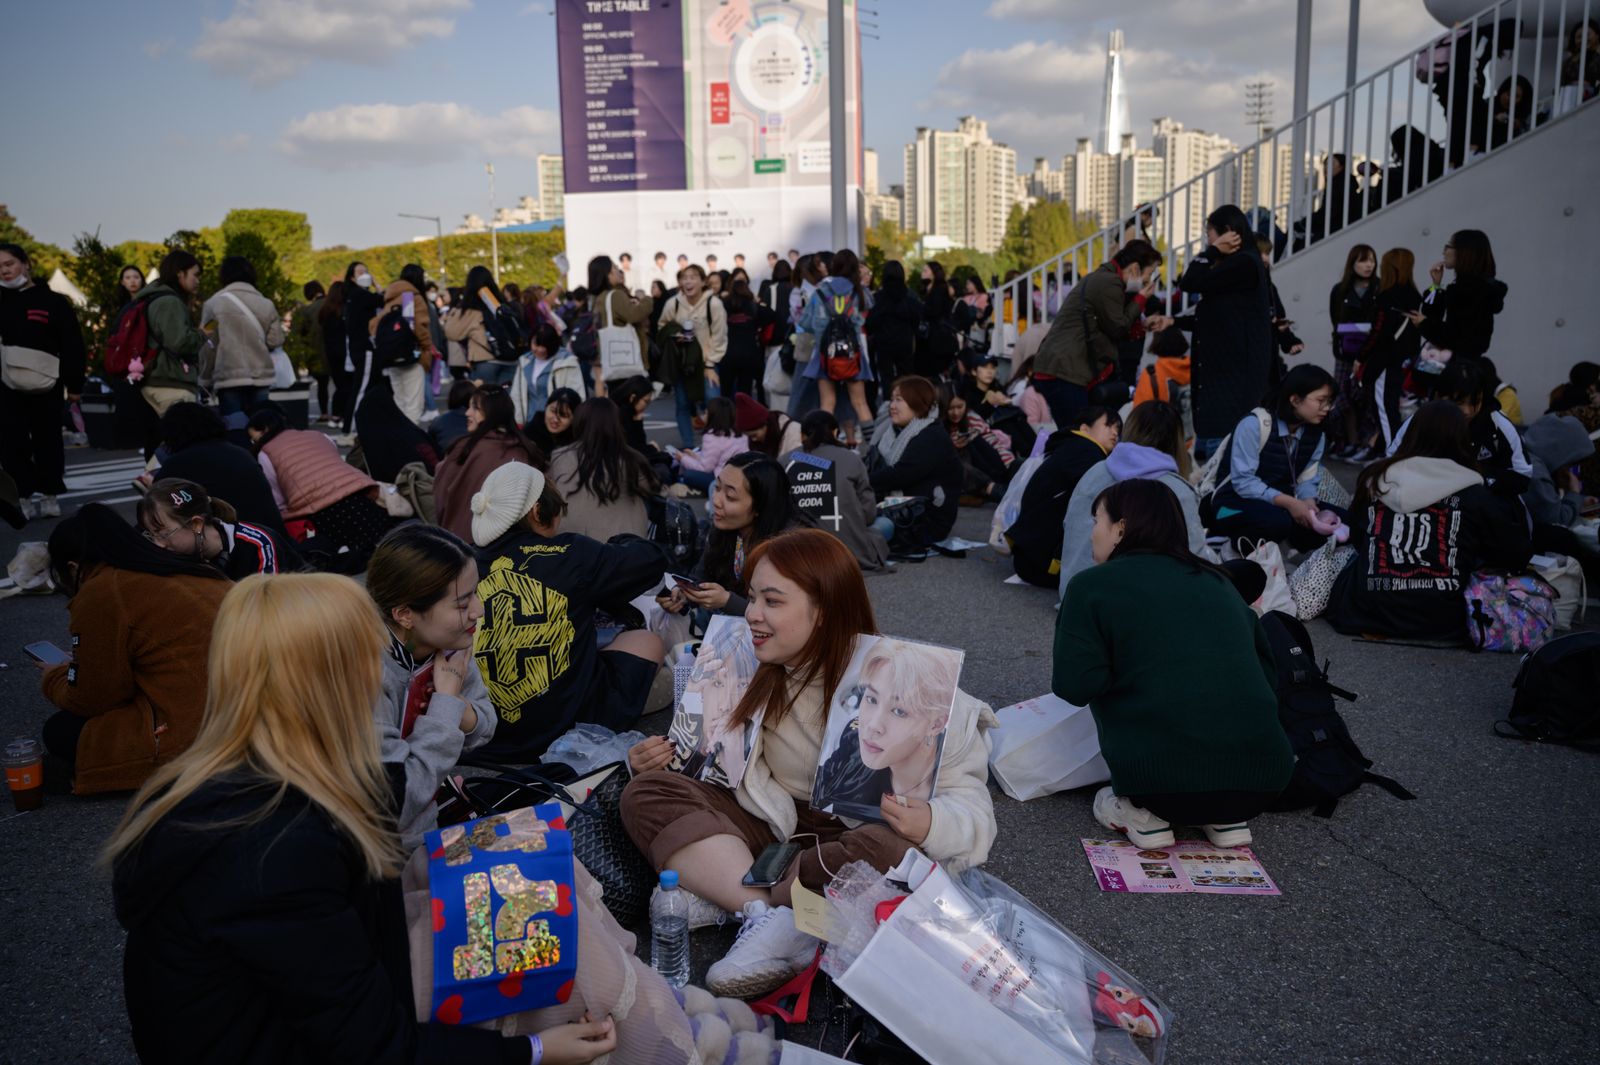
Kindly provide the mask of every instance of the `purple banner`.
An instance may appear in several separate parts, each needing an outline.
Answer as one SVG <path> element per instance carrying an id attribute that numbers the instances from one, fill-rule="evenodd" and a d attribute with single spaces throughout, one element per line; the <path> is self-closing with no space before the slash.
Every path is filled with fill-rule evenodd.
<path id="1" fill-rule="evenodd" d="M 556 13 L 565 193 L 686 189 L 683 15 L 679 4 L 656 0 L 556 0 Z"/>

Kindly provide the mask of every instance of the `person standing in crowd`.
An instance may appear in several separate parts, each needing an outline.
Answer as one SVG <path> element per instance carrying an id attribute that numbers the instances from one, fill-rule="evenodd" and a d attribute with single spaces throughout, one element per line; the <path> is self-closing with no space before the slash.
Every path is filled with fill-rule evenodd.
<path id="1" fill-rule="evenodd" d="M 1453 360 L 1476 359 L 1488 353 L 1493 335 L 1495 316 L 1503 310 L 1508 286 L 1496 278 L 1496 265 L 1489 239 L 1481 230 L 1456 231 L 1445 246 L 1442 260 L 1430 268 L 1431 287 L 1420 309 L 1412 313 L 1411 320 L 1418 328 L 1424 340 L 1439 350 L 1453 352 Z M 1455 274 L 1450 284 L 1441 288 L 1446 269 Z"/>
<path id="2" fill-rule="evenodd" d="M 889 554 L 888 545 L 881 529 L 877 527 L 876 499 L 865 465 L 859 455 L 843 446 L 839 438 L 839 424 L 831 412 L 817 410 L 807 415 L 800 427 L 802 447 L 785 451 L 780 460 L 790 472 L 795 468 L 797 451 L 815 460 L 831 464 L 834 496 L 833 515 L 822 517 L 821 524 L 848 547 L 864 570 L 880 570 L 887 564 Z M 798 460 L 808 467 L 816 464 Z"/>
<path id="3" fill-rule="evenodd" d="M 689 576 L 696 582 L 693 588 L 676 587 L 656 598 L 665 610 L 678 615 L 696 607 L 714 614 L 742 616 L 748 604 L 750 570 L 746 561 L 757 545 L 786 530 L 806 524 L 793 504 L 789 480 L 782 465 L 758 453 L 749 451 L 730 460 L 717 477 L 712 494 L 711 523 L 703 554 Z"/>
<path id="4" fill-rule="evenodd" d="M 1493 493 L 1485 483 L 1468 436 L 1467 419 L 1455 403 L 1437 399 L 1421 406 L 1394 455 L 1366 467 L 1359 476 L 1351 511 L 1351 545 L 1356 548 L 1354 560 L 1342 571 L 1330 598 L 1327 619 L 1336 631 L 1352 635 L 1368 634 L 1400 639 L 1461 641 L 1467 635 L 1463 594 L 1475 570 L 1488 567 L 1521 573 L 1531 554 L 1526 516 L 1515 500 Z"/>
<path id="5" fill-rule="evenodd" d="M 949 537 L 957 515 L 964 476 L 959 457 L 949 435 L 939 424 L 938 392 L 932 382 L 918 375 L 894 381 L 886 418 L 864 449 L 871 485 L 880 503 L 892 496 L 920 497 L 926 501 L 923 514 L 912 534 L 923 548 Z"/>
<path id="6" fill-rule="evenodd" d="M 797 329 L 816 338 L 810 359 L 802 375 L 817 382 L 821 409 L 835 411 L 838 386 L 843 384 L 861 432 L 868 435 L 874 416 L 866 401 L 865 384 L 874 379 L 871 363 L 861 330 L 868 310 L 867 295 L 858 282 L 859 262 L 851 249 L 842 249 L 834 253 L 829 266 L 829 276 L 820 283 L 796 324 Z M 836 318 L 842 320 L 842 328 L 854 333 L 854 345 L 859 357 L 854 366 L 840 369 L 823 346 L 830 326 Z"/>
<path id="7" fill-rule="evenodd" d="M 214 362 L 201 370 L 202 383 L 209 382 L 215 390 L 219 411 L 225 418 L 235 414 L 249 415 L 268 401 L 276 372 L 270 351 L 282 346 L 286 338 L 279 310 L 255 288 L 256 272 L 253 263 L 241 256 L 227 256 L 219 266 L 218 280 L 221 286 L 202 306 L 200 324 L 202 331 L 214 325 Z"/>
<path id="8" fill-rule="evenodd" d="M 1075 575 L 1066 589 L 1056 627 L 1051 688 L 1059 698 L 1091 710 L 1112 782 L 1094 796 L 1094 816 L 1106 828 L 1123 832 L 1136 847 L 1169 847 L 1174 841 L 1173 824 L 1200 827 L 1214 847 L 1232 848 L 1252 843 L 1248 821 L 1271 807 L 1293 774 L 1295 757 L 1278 719 L 1277 666 L 1261 624 L 1224 571 L 1190 551 L 1182 508 L 1165 483 L 1135 478 L 1104 488 L 1093 502 L 1092 566 Z"/>
<path id="9" fill-rule="evenodd" d="M 283 543 L 290 539 L 274 491 L 257 459 L 248 449 L 228 439 L 226 424 L 213 409 L 192 400 L 172 405 L 162 417 L 159 425 L 166 455 L 160 467 L 151 478 L 177 479 L 197 483 L 212 497 L 227 498 L 240 520 L 269 529 Z"/>
<path id="10" fill-rule="evenodd" d="M 1318 514 L 1327 510 L 1344 517 L 1337 509 L 1318 502 L 1318 490 L 1326 473 L 1321 464 L 1326 440 L 1321 427 L 1333 405 L 1336 382 L 1324 368 L 1307 364 L 1292 369 L 1279 387 L 1272 410 L 1254 409 L 1240 420 L 1224 448 L 1220 467 L 1228 472 L 1211 495 L 1207 509 L 1211 531 L 1235 541 L 1287 541 L 1300 550 L 1311 550 L 1325 542 L 1332 531 Z"/>
<path id="11" fill-rule="evenodd" d="M 1333 326 L 1332 343 L 1336 389 L 1335 407 L 1330 414 L 1332 434 L 1340 440 L 1328 457 L 1362 463 L 1370 457 L 1371 426 L 1361 382 L 1357 378 L 1357 365 L 1368 344 L 1376 315 L 1379 284 L 1376 277 L 1378 262 L 1375 250 L 1367 244 L 1356 244 L 1349 250 L 1341 279 L 1329 292 L 1329 319 Z"/>
<path id="12" fill-rule="evenodd" d="M 1140 239 L 1126 243 L 1112 259 L 1089 274 L 1069 292 L 1035 356 L 1033 386 L 1047 402 L 1057 425 L 1073 424 L 1075 412 L 1089 405 L 1090 391 L 1116 374 L 1119 344 L 1131 336 L 1142 336 L 1144 330 L 1158 331 L 1171 325 L 1171 319 L 1160 315 L 1144 319 L 1146 301 L 1154 293 L 1161 264 L 1160 252 Z"/>
<path id="13" fill-rule="evenodd" d="M 1193 315 L 1192 392 L 1196 461 L 1203 461 L 1221 446 L 1222 439 L 1259 400 L 1269 381 L 1272 362 L 1271 340 L 1273 335 L 1269 278 L 1254 248 L 1255 237 L 1242 210 L 1228 204 L 1213 211 L 1206 221 L 1208 248 L 1189 263 L 1177 285 L 1182 291 L 1202 298 Z"/>
<path id="14" fill-rule="evenodd" d="M 1378 292 L 1373 310 L 1372 326 L 1359 358 L 1364 367 L 1363 384 L 1371 387 L 1371 402 L 1376 411 L 1385 455 L 1391 450 L 1401 423 L 1400 403 L 1406 372 L 1420 350 L 1421 336 L 1411 317 L 1421 306 L 1422 297 L 1414 282 L 1415 259 L 1412 252 L 1405 248 L 1392 248 L 1384 253 L 1378 270 Z"/>
<path id="15" fill-rule="evenodd" d="M 1105 459 L 1087 469 L 1073 488 L 1060 529 L 1058 595 L 1064 596 L 1073 577 L 1091 566 L 1092 531 L 1095 524 L 1094 502 L 1107 487 L 1126 480 L 1159 480 L 1179 504 L 1190 553 L 1210 560 L 1198 497 L 1188 481 L 1192 466 L 1186 445 L 1181 412 L 1163 401 L 1150 401 L 1133 408 Z"/>
<path id="16" fill-rule="evenodd" d="M 415 426 L 421 427 L 423 414 L 428 405 L 428 380 L 435 354 L 428 308 L 423 292 L 426 282 L 422 268 L 416 264 L 406 264 L 402 269 L 400 277 L 384 289 L 381 306 L 368 324 L 370 342 L 375 347 L 378 327 L 391 313 L 398 312 L 414 338 L 418 357 L 415 362 L 382 367 L 397 409 Z"/>
<path id="17" fill-rule="evenodd" d="M 64 491 L 65 454 L 62 434 L 63 392 L 70 403 L 79 400 L 84 385 L 85 349 L 75 310 L 68 299 L 33 281 L 30 257 L 20 245 L 0 243 L 0 468 L 14 480 L 24 518 L 55 517 L 61 514 L 57 496 Z"/>
<path id="18" fill-rule="evenodd" d="M 246 430 L 268 482 L 283 499 L 282 512 L 285 521 L 309 520 L 317 535 L 303 543 L 302 553 L 315 569 L 357 574 L 365 569 L 367 559 L 392 522 L 386 510 L 376 501 L 377 485 L 372 478 L 344 461 L 335 442 L 321 432 L 291 429 L 281 412 L 269 407 L 252 414 Z"/>
<path id="19" fill-rule="evenodd" d="M 53 580 L 68 595 L 72 660 L 42 670 L 43 695 L 59 710 L 42 727 L 46 750 L 67 765 L 77 795 L 138 788 L 153 771 L 185 750 L 200 732 L 204 702 L 204 670 L 216 612 L 231 584 L 222 570 L 200 559 L 184 557 L 152 544 L 106 505 L 91 502 L 55 526 L 48 543 Z"/>
<path id="20" fill-rule="evenodd" d="M 920 276 L 922 283 L 922 319 L 924 326 L 920 333 L 915 355 L 915 374 L 931 380 L 939 378 L 948 371 L 960 348 L 957 325 L 954 320 L 955 306 L 943 264 L 936 259 L 924 263 Z"/>
<path id="21" fill-rule="evenodd" d="M 191 306 L 199 290 L 200 262 L 188 251 L 176 250 L 167 254 L 160 263 L 157 281 L 144 287 L 134 298 L 146 302 L 146 314 L 151 353 L 144 361 L 140 387 L 142 397 L 159 417 L 175 404 L 195 400 L 198 391 L 199 357 L 207 337 L 193 324 Z"/>
<path id="22" fill-rule="evenodd" d="M 877 623 L 857 560 L 839 540 L 820 530 L 806 529 L 775 536 L 749 555 L 754 596 L 744 614 L 755 638 L 756 673 L 730 720 L 734 735 L 749 732 L 746 768 L 734 790 L 665 769 L 671 746 L 648 740 L 628 752 L 634 775 L 621 800 L 623 825 L 655 869 L 676 869 L 690 902 L 691 925 L 724 910 L 744 917 L 738 941 L 706 974 L 713 994 L 752 997 L 771 991 L 811 964 L 820 941 L 798 931 L 789 904 L 795 883 L 819 892 L 843 865 L 859 859 L 884 872 L 914 846 L 952 872 L 983 864 L 996 833 L 992 800 L 986 782 L 989 745 L 983 733 L 995 723 L 990 708 L 958 689 L 954 695 L 932 799 L 884 794 L 879 805 L 884 824 L 849 824 L 809 806 L 825 734 L 859 634 L 877 634 Z M 744 886 L 741 879 L 768 844 L 793 838 L 809 840 L 772 888 Z M 884 696 L 900 706 L 907 693 L 893 690 Z"/>
<path id="23" fill-rule="evenodd" d="M 644 500 L 658 495 L 662 487 L 645 455 L 630 447 L 624 432 L 623 415 L 610 397 L 593 397 L 580 405 L 573 417 L 574 441 L 552 453 L 547 475 L 549 483 L 561 494 L 566 506 L 562 526 L 568 532 L 604 543 L 621 534 L 644 536 L 650 523 Z M 623 394 L 623 383 L 618 383 L 618 395 Z"/>
<path id="24" fill-rule="evenodd" d="M 595 723 L 619 732 L 629 729 L 642 713 L 665 649 L 659 636 L 637 628 L 618 633 L 602 650 L 597 644 L 595 616 L 598 610 L 615 611 L 659 584 L 668 559 L 659 545 L 632 535 L 606 543 L 561 529 L 564 500 L 539 471 L 522 464 L 508 464 L 491 474 L 474 500 L 473 536 L 484 565 L 478 589 L 485 610 L 474 653 L 500 720 L 494 740 L 479 752 L 485 760 L 518 765 L 536 762 L 552 742 L 580 722 Z M 530 608 L 542 611 L 543 624 L 528 624 Z"/>
<path id="25" fill-rule="evenodd" d="M 543 470 L 547 464 L 548 456 L 516 427 L 511 399 L 504 389 L 490 386 L 474 392 L 467 406 L 467 434 L 455 443 L 436 468 L 433 487 L 437 524 L 459 537 L 470 537 L 472 518 L 471 500 L 491 472 L 508 462 L 522 462 Z"/>
<path id="26" fill-rule="evenodd" d="M 116 306 L 119 311 L 127 306 L 144 287 L 146 283 L 146 279 L 143 269 L 131 263 L 123 266 L 119 272 L 119 277 L 116 295 Z"/>
<path id="27" fill-rule="evenodd" d="M 320 574 L 245 581 L 217 610 L 217 635 L 211 653 L 204 728 L 187 754 L 162 768 L 132 802 L 106 850 L 118 919 L 128 931 L 123 981 L 133 1041 L 141 1061 L 156 1065 L 208 1061 L 243 1065 L 316 1060 L 522 1065 L 589 1062 L 617 1046 L 615 1022 L 564 1024 L 531 1036 L 508 1036 L 472 1027 L 418 1022 L 399 875 L 406 857 L 395 831 L 390 784 L 369 709 L 382 695 L 385 638 L 371 602 L 354 583 Z"/>
<path id="28" fill-rule="evenodd" d="M 722 380 L 718 390 L 728 397 L 738 394 L 755 395 L 764 373 L 763 353 L 759 340 L 760 331 L 769 319 L 769 313 L 755 298 L 749 287 L 748 279 L 736 275 L 722 297 L 727 321 L 727 352 L 720 366 Z"/>
<path id="29" fill-rule="evenodd" d="M 680 442 L 685 449 L 694 445 L 694 421 L 699 404 L 720 394 L 719 366 L 727 352 L 727 316 L 722 301 L 714 298 L 706 287 L 706 273 L 699 266 L 691 264 L 680 269 L 677 278 L 679 289 L 664 305 L 659 319 L 663 353 L 660 366 L 661 380 L 673 388 Z"/>
<path id="30" fill-rule="evenodd" d="M 137 522 L 144 536 L 153 544 L 175 554 L 213 564 L 235 582 L 258 573 L 272 574 L 297 568 L 297 561 L 268 527 L 241 521 L 233 507 L 222 499 L 214 499 L 199 483 L 173 478 L 163 478 L 155 481 L 137 504 Z"/>
<path id="31" fill-rule="evenodd" d="M 789 313 L 792 347 L 792 383 L 787 410 L 790 417 L 797 420 L 818 405 L 819 390 L 815 379 L 805 376 L 801 371 L 809 365 L 815 350 L 818 337 L 800 328 L 801 317 L 809 306 L 818 286 L 827 277 L 827 264 L 818 253 L 799 258 L 795 273 L 798 283 L 791 291 Z"/>
<path id="32" fill-rule="evenodd" d="M 788 262 L 780 259 L 773 265 L 771 278 L 763 282 L 759 296 L 762 307 L 766 310 L 770 328 L 764 327 L 763 331 L 769 338 L 763 353 L 762 393 L 766 404 L 774 410 L 786 410 L 793 386 L 792 373 L 784 367 L 782 353 L 793 332 L 790 314 L 793 272 Z"/>
<path id="33" fill-rule="evenodd" d="M 447 339 L 464 344 L 472 378 L 488 385 L 508 385 L 515 376 L 517 361 L 523 353 L 499 312 L 505 301 L 489 270 L 481 265 L 472 268 L 468 273 L 462 302 L 445 315 L 443 324 Z"/>
<path id="34" fill-rule="evenodd" d="M 331 396 L 327 405 L 319 404 L 319 422 L 338 426 L 341 431 L 349 432 L 350 424 L 346 411 L 353 408 L 354 373 L 344 321 L 345 285 L 343 281 L 333 281 L 316 317 L 322 338 L 323 357 L 332 383 Z"/>
<path id="35" fill-rule="evenodd" d="M 632 326 L 636 333 L 640 365 L 647 365 L 650 344 L 649 323 L 653 307 L 651 299 L 629 292 L 625 270 L 603 255 L 592 258 L 588 265 L 588 286 L 594 302 L 594 327 L 596 331 L 616 326 Z M 624 374 L 611 380 L 596 380 L 596 395 L 605 395 L 635 371 L 625 370 Z"/>
<path id="36" fill-rule="evenodd" d="M 1035 586 L 1058 589 L 1062 565 L 1063 532 L 1070 501 L 1078 484 L 1088 470 L 1106 459 L 1119 440 L 1123 422 L 1117 412 L 1103 407 L 1087 407 L 1075 414 L 1077 425 L 1061 428 L 1047 440 L 1045 460 L 1036 468 L 1025 489 L 1016 520 L 1004 532 L 1017 576 Z"/>
<path id="37" fill-rule="evenodd" d="M 876 381 L 890 381 L 917 372 L 917 349 L 919 334 L 923 329 L 923 303 L 907 287 L 903 263 L 891 259 L 882 266 L 882 282 L 864 325 Z"/>
<path id="38" fill-rule="evenodd" d="M 374 550 L 366 575 L 366 588 L 383 620 L 389 640 L 382 658 L 383 684 L 372 710 L 383 764 L 388 767 L 395 794 L 393 806 L 403 848 L 408 852 L 420 847 L 426 833 L 438 827 L 435 797 L 446 774 L 457 765 L 463 754 L 484 746 L 494 737 L 498 719 L 471 649 L 484 610 L 478 596 L 479 566 L 470 548 L 447 530 L 414 522 L 391 531 Z"/>
<path id="39" fill-rule="evenodd" d="M 324 334 L 317 319 L 328 297 L 321 282 L 313 280 L 306 283 L 302 290 L 305 301 L 292 311 L 286 344 L 291 359 L 298 368 L 303 368 L 315 383 L 317 406 L 320 421 L 329 409 L 330 397 L 330 378 L 324 346 Z"/>
<path id="40" fill-rule="evenodd" d="M 355 416 L 370 381 L 372 369 L 372 354 L 371 323 L 384 303 L 376 282 L 365 264 L 358 261 L 349 264 L 344 277 L 344 299 L 342 309 L 347 342 L 348 359 L 352 367 L 352 386 L 349 390 L 348 407 L 341 411 L 345 424 L 354 428 Z"/>

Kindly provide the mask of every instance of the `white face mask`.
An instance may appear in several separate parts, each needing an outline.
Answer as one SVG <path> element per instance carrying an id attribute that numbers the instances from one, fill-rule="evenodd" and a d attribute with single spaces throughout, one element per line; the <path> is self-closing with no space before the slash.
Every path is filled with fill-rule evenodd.
<path id="1" fill-rule="evenodd" d="M 1126 290 L 1130 293 L 1137 293 L 1141 291 L 1145 283 L 1145 279 L 1142 275 L 1138 277 L 1130 278 L 1126 283 Z"/>
<path id="2" fill-rule="evenodd" d="M 371 275 L 366 273 L 362 273 L 355 276 L 354 280 L 359 287 L 370 289 L 373 285 L 373 279 Z"/>
<path id="3" fill-rule="evenodd" d="M 19 290 L 26 286 L 30 280 L 28 273 L 25 271 L 20 273 L 14 278 L 7 280 L 0 280 L 0 287 L 13 290 Z"/>

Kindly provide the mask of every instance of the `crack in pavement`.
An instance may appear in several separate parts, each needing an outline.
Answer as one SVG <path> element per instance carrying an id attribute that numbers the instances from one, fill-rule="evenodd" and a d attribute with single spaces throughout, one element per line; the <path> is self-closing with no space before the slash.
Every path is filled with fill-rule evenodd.
<path id="1" fill-rule="evenodd" d="M 1600 1002 L 1572 976 L 1555 963 L 1532 954 L 1517 945 L 1490 936 L 1468 923 L 1409 876 L 1374 856 L 1358 850 L 1348 841 L 1337 834 L 1330 823 L 1323 821 L 1323 825 L 1329 837 L 1356 858 L 1375 866 L 1409 887 L 1424 899 L 1446 920 L 1484 943 L 1514 953 L 1534 965 L 1548 969 L 1566 981 L 1578 995 L 1596 1009 L 1600 1009 Z"/>

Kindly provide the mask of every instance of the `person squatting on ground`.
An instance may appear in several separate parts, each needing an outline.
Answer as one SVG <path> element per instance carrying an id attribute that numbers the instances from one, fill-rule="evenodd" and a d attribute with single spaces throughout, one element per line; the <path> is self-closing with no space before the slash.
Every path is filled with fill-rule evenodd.
<path id="1" fill-rule="evenodd" d="M 934 799 L 881 797 L 882 822 L 853 826 L 809 807 L 828 718 L 859 634 L 877 633 L 877 625 L 858 563 L 839 540 L 820 530 L 796 530 L 767 540 L 750 554 L 752 596 L 746 612 L 759 669 L 734 714 L 734 724 L 749 731 L 750 751 L 744 773 L 734 791 L 664 769 L 674 751 L 664 736 L 644 741 L 628 754 L 636 775 L 623 794 L 623 825 L 656 869 L 677 869 L 685 889 L 692 893 L 691 928 L 715 921 L 724 910 L 744 916 L 739 940 L 706 975 L 711 992 L 750 998 L 771 991 L 811 963 L 818 941 L 796 930 L 788 901 L 795 881 L 819 891 L 843 863 L 860 859 L 886 871 L 913 845 L 954 871 L 983 863 L 997 830 L 986 780 L 992 710 L 959 690 L 948 725 Z M 773 889 L 744 887 L 740 881 L 757 854 L 771 843 L 792 839 L 806 845 Z"/>
<path id="2" fill-rule="evenodd" d="M 1093 503 L 1092 566 L 1073 577 L 1064 593 L 1055 639 L 1051 690 L 1067 702 L 1090 707 L 1112 783 L 1096 794 L 1093 813 L 1103 826 L 1124 832 L 1137 847 L 1165 847 L 1174 843 L 1173 824 L 1200 827 L 1215 847 L 1235 847 L 1251 843 L 1248 821 L 1269 808 L 1290 780 L 1295 758 L 1278 718 L 1275 659 L 1260 623 L 1226 572 L 1190 552 L 1183 512 L 1171 490 L 1161 481 L 1130 478 L 1104 489 Z"/>
<path id="3" fill-rule="evenodd" d="M 1051 434 L 1045 445 L 1045 459 L 1035 470 L 1024 491 L 1016 520 L 1004 532 L 1016 574 L 1028 583 L 1047 588 L 1059 588 L 1064 525 L 1070 500 L 1080 480 L 1090 468 L 1106 459 L 1121 437 L 1122 420 L 1116 412 L 1100 407 L 1086 407 L 1073 416 L 1077 424 L 1066 426 Z"/>

